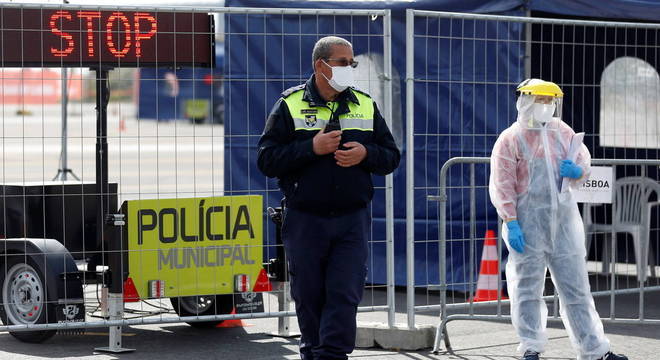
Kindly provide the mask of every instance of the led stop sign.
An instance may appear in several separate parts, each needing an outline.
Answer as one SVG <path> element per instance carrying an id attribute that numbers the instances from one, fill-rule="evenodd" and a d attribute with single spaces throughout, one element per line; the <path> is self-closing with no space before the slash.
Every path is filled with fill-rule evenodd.
<path id="1" fill-rule="evenodd" d="M 28 9 L 0 7 L 0 67 L 142 67 L 165 66 L 213 66 L 214 54 L 214 38 L 212 16 L 201 13 L 132 11 L 107 11 L 68 9 Z"/>

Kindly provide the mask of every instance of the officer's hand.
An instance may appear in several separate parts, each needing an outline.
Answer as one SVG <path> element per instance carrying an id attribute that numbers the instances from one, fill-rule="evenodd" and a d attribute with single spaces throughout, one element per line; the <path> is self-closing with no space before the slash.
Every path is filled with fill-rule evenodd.
<path id="1" fill-rule="evenodd" d="M 322 130 L 314 136 L 313 141 L 313 150 L 316 155 L 324 155 L 329 154 L 334 152 L 338 149 L 341 138 L 341 131 L 337 130 L 326 133 Z"/>
<path id="2" fill-rule="evenodd" d="M 335 158 L 337 161 L 337 165 L 344 167 L 348 167 L 356 165 L 363 161 L 366 158 L 367 152 L 366 148 L 361 144 L 357 142 L 348 142 L 342 145 L 348 150 L 339 150 L 335 151 Z"/>

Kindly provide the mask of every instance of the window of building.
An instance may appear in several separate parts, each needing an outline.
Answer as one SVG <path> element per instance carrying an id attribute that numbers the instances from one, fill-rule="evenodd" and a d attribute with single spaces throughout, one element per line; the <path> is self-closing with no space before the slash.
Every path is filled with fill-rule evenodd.
<path id="1" fill-rule="evenodd" d="M 600 136 L 600 145 L 610 147 L 639 148 L 660 148 L 660 78 L 657 71 L 648 63 L 640 59 L 632 57 L 622 57 L 615 60 L 604 69 L 601 81 Z"/>

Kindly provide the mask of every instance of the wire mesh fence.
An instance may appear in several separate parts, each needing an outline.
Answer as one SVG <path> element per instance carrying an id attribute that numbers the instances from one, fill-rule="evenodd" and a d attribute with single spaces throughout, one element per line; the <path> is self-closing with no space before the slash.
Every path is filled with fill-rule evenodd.
<path id="1" fill-rule="evenodd" d="M 392 89 L 398 78 L 391 66 L 390 12 L 379 10 L 76 7 L 3 4 L 0 8 L 0 75 L 2 163 L 3 283 L 0 316 L 6 329 L 28 341 L 52 336 L 53 330 L 186 321 L 197 326 L 212 326 L 230 318 L 290 316 L 285 284 L 269 283 L 263 262 L 279 256 L 276 230 L 265 209 L 279 206 L 281 198 L 276 182 L 261 175 L 256 166 L 256 145 L 271 107 L 284 89 L 303 83 L 311 74 L 311 50 L 317 38 L 338 34 L 352 42 L 357 62 L 357 87 L 369 93 L 380 106 L 397 140 L 407 146 L 408 326 L 414 327 L 414 313 L 469 303 L 468 316 L 483 311 L 500 318 L 508 311 L 501 303 L 483 310 L 473 302 L 488 230 L 499 232 L 498 219 L 488 197 L 489 166 L 482 163 L 456 164 L 447 170 L 447 194 L 442 194 L 440 170 L 452 157 L 487 158 L 498 135 L 516 119 L 515 88 L 524 78 L 535 77 L 557 82 L 564 91 L 563 120 L 577 131 L 583 131 L 595 164 L 614 165 L 611 189 L 623 178 L 646 178 L 658 184 L 658 165 L 641 160 L 658 158 L 658 97 L 657 25 L 505 17 L 408 11 L 406 134 Z M 615 204 L 581 206 L 584 215 L 588 208 L 588 265 L 593 292 L 611 291 L 610 309 L 599 309 L 601 317 L 644 319 L 644 290 L 658 287 L 658 193 L 649 186 L 644 211 L 647 231 L 629 235 L 595 225 L 611 223 L 620 213 Z M 394 319 L 393 213 L 392 177 L 377 178 L 372 214 L 368 286 L 364 311 L 389 310 L 390 325 Z M 633 314 L 616 307 L 617 296 L 639 296 L 640 306 Z M 498 243 L 497 294 L 506 294 L 506 279 L 500 274 L 507 251 Z M 225 28 L 217 29 L 213 19 L 223 16 Z M 423 302 L 414 300 L 415 291 L 425 293 Z M 444 215 L 437 200 L 447 204 Z M 558 316 L 556 297 L 553 316 Z"/>
<path id="2" fill-rule="evenodd" d="M 281 195 L 274 180 L 269 180 L 256 170 L 256 144 L 270 110 L 282 91 L 304 82 L 312 74 L 311 53 L 315 41 L 326 35 L 339 35 L 352 42 L 357 62 L 356 86 L 374 97 L 389 121 L 391 112 L 389 11 L 356 10 L 305 10 L 283 9 L 83 7 L 67 5 L 31 5 L 3 4 L 0 8 L 0 76 L 2 165 L 0 172 L 2 187 L 2 294 L 0 309 L 4 330 L 25 341 L 41 341 L 60 330 L 111 326 L 111 348 L 121 348 L 120 325 L 186 321 L 196 327 L 212 327 L 229 319 L 295 316 L 289 307 L 286 285 L 268 280 L 270 275 L 286 281 L 286 273 L 267 261 L 282 256 L 275 229 L 266 208 L 280 206 Z M 369 265 L 371 271 L 365 311 L 392 309 L 393 293 L 382 297 L 392 276 L 386 257 L 391 248 L 391 202 L 386 205 L 392 179 L 379 178 L 376 183 Z M 215 28 L 214 18 L 223 17 L 224 29 Z"/>
<path id="3" fill-rule="evenodd" d="M 507 260 L 507 249 L 498 241 L 496 246 L 488 241 L 491 233 L 500 238 L 498 217 L 488 195 L 490 168 L 488 158 L 498 135 L 516 121 L 516 88 L 525 78 L 538 78 L 554 82 L 564 91 L 562 119 L 577 132 L 586 132 L 584 143 L 591 153 L 594 166 L 611 167 L 612 181 L 597 179 L 586 184 L 616 193 L 628 178 L 648 178 L 648 188 L 636 203 L 631 190 L 612 197 L 614 204 L 580 204 L 581 211 L 588 208 L 589 218 L 586 223 L 588 251 L 587 262 L 592 293 L 611 295 L 610 308 L 598 308 L 601 318 L 645 320 L 644 290 L 657 289 L 658 238 L 657 185 L 658 181 L 657 112 L 655 99 L 658 95 L 657 25 L 461 14 L 409 10 L 407 14 L 407 180 L 408 214 L 408 247 L 409 295 L 414 292 L 427 294 L 423 300 L 408 304 L 409 326 L 414 326 L 414 312 L 441 310 L 444 325 L 447 318 L 476 319 L 476 313 L 490 318 L 508 319 L 508 307 L 497 301 L 507 298 L 507 283 L 503 270 Z M 632 212 L 643 211 L 644 224 L 632 230 L 626 229 L 616 217 L 636 206 Z M 545 292 L 552 301 L 550 315 L 559 318 L 559 303 L 547 273 Z M 639 298 L 639 306 L 634 310 L 615 306 L 620 295 Z M 486 289 L 492 294 L 484 298 L 478 295 Z M 497 260 L 497 268 L 485 261 Z"/>

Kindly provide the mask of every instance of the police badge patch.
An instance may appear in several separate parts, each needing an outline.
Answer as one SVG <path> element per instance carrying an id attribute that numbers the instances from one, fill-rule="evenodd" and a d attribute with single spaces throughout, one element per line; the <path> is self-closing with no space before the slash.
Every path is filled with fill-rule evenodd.
<path id="1" fill-rule="evenodd" d="M 306 126 L 311 127 L 313 127 L 317 122 L 316 115 L 305 115 L 305 122 Z"/>

